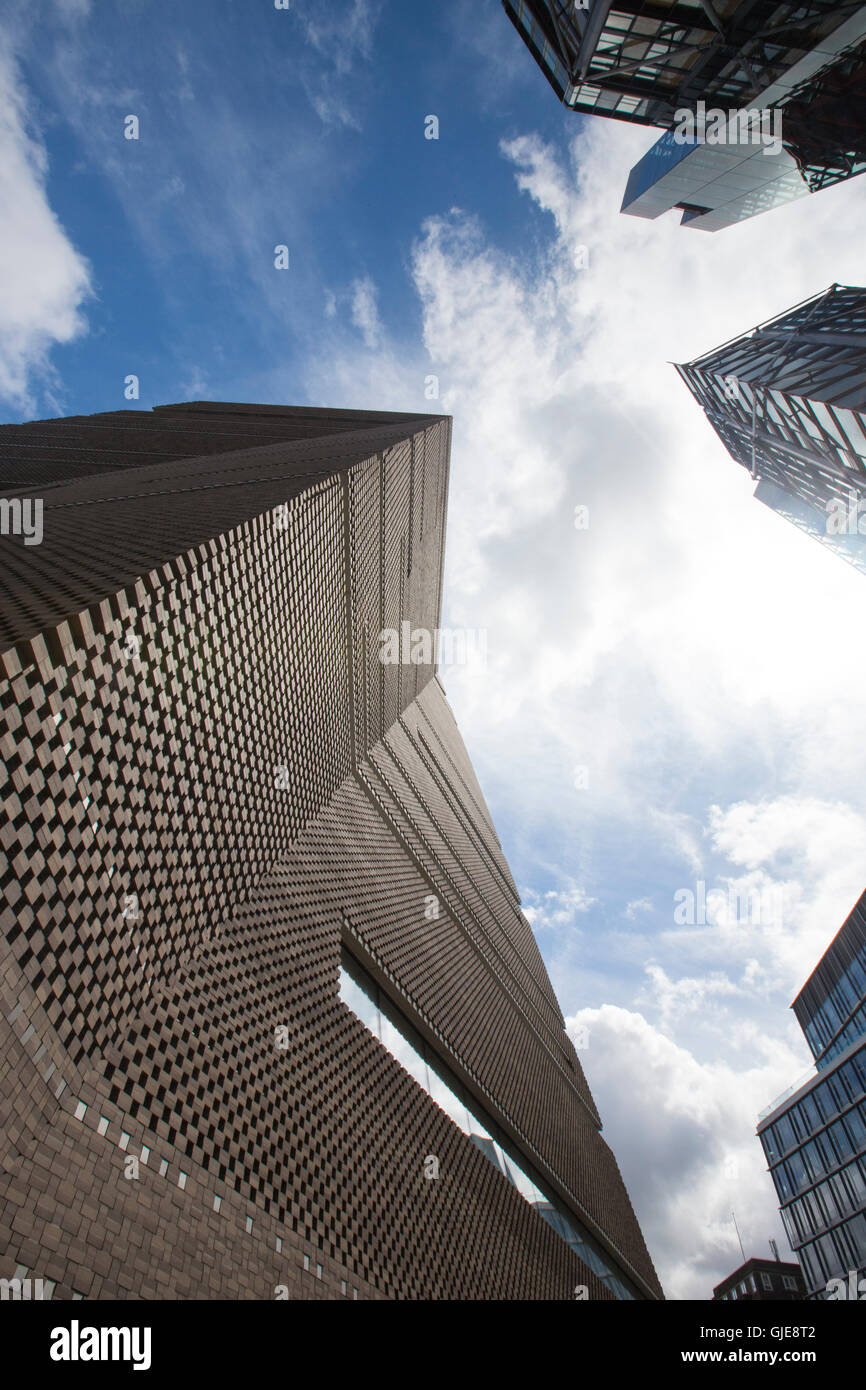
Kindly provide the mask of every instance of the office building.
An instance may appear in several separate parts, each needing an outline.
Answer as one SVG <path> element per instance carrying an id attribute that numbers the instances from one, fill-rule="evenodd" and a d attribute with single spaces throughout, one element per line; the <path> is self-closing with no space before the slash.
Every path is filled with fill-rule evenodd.
<path id="1" fill-rule="evenodd" d="M 451 427 L 448 417 L 214 403 L 185 404 L 12 426 L 0 429 L 0 483 L 10 523 L 0 542 L 5 887 L 0 978 L 4 1125 L 0 1163 L 0 1277 L 45 1280 L 56 1298 L 658 1299 L 663 1295 L 436 668 Z"/>
<path id="2" fill-rule="evenodd" d="M 792 1005 L 815 1061 L 815 1069 L 771 1105 L 760 1119 L 758 1132 L 778 1196 L 788 1238 L 802 1266 L 808 1298 L 846 1297 L 866 1271 L 866 896 L 864 892 Z"/>
<path id="3" fill-rule="evenodd" d="M 746 1261 L 713 1289 L 713 1301 L 786 1301 L 803 1299 L 805 1292 L 800 1266 L 794 1263 L 762 1258 L 753 1258 Z"/>
<path id="4" fill-rule="evenodd" d="M 866 573 L 866 289 L 834 285 L 826 291 L 716 349 L 676 368 L 730 454 L 757 481 L 755 496 Z"/>
<path id="5" fill-rule="evenodd" d="M 688 228 L 714 231 L 861 173 L 866 167 L 866 5 L 841 5 L 819 0 L 807 4 L 705 0 L 665 3 L 640 0 L 502 0 L 505 11 L 560 100 L 572 111 L 662 128 L 664 133 L 630 172 L 621 211 L 649 219 L 675 208 Z"/>

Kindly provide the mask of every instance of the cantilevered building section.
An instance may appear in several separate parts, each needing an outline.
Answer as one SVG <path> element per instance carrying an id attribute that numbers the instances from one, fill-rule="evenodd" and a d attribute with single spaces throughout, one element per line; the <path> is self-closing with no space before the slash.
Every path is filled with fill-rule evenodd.
<path id="1" fill-rule="evenodd" d="M 585 0 L 583 9 L 566 0 L 503 0 L 504 8 L 561 101 L 572 110 L 663 128 L 665 133 L 631 171 L 621 211 L 651 219 L 672 208 L 682 209 L 684 226 L 713 231 L 864 171 L 866 162 L 866 4 L 810 0 L 803 3 L 774 3 L 770 0 L 688 0 L 684 3 L 612 3 L 608 0 Z M 746 128 L 743 111 L 755 111 Z"/>
<path id="2" fill-rule="evenodd" d="M 701 98 L 711 107 L 744 107 L 807 56 L 863 6 L 820 0 L 791 3 L 763 0 L 619 0 L 503 0 L 503 7 L 562 102 L 577 112 L 609 116 L 634 123 L 672 128 L 681 109 L 694 109 Z"/>
<path id="3" fill-rule="evenodd" d="M 866 289 L 834 285 L 826 291 L 715 350 L 677 368 L 732 457 L 758 479 L 755 496 L 866 573 Z"/>
<path id="4" fill-rule="evenodd" d="M 665 133 L 631 171 L 621 211 L 650 219 L 672 208 L 682 209 L 682 224 L 697 230 L 716 231 L 866 171 L 866 6 L 851 15 L 849 7 L 837 7 L 837 13 L 847 16 L 833 32 L 739 108 L 707 103 L 694 122 L 685 111 L 677 128 Z"/>
<path id="5" fill-rule="evenodd" d="M 857 1283 L 866 1270 L 866 892 L 856 904 L 792 1006 L 815 1061 L 815 1069 L 776 1100 L 760 1118 L 758 1132 L 776 1189 L 788 1238 L 801 1264 L 809 1298 L 857 1299 Z"/>
<path id="6" fill-rule="evenodd" d="M 414 661 L 382 662 L 383 632 L 434 632 L 439 624 L 451 424 L 447 417 L 196 403 L 1 428 L 0 489 L 8 503 L 43 503 L 41 544 L 8 526 L 0 541 L 5 903 L 0 944 L 2 1277 L 42 1278 L 57 1297 L 272 1297 L 571 1299 L 582 1284 L 593 1299 L 660 1299 L 661 1289 L 440 680 L 423 642 L 410 644 Z"/>

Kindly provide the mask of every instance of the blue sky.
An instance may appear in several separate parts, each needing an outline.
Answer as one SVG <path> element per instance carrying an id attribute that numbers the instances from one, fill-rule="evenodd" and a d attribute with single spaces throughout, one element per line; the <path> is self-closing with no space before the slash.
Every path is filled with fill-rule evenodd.
<path id="1" fill-rule="evenodd" d="M 413 242 L 424 219 L 454 205 L 481 206 L 501 247 L 518 252 L 532 232 L 497 148 L 503 133 L 519 132 L 521 108 L 529 99 L 549 135 L 562 124 L 557 105 L 546 100 L 495 5 L 478 26 L 468 5 L 321 5 L 295 0 L 290 12 L 260 3 L 121 4 L 20 6 L 14 32 L 30 115 L 48 148 L 50 208 L 92 269 L 87 333 L 51 357 L 64 386 L 57 403 L 80 412 L 114 408 L 126 368 L 140 377 L 142 408 L 177 395 L 178 382 L 206 377 L 212 395 L 255 396 L 266 385 L 287 400 L 308 394 L 309 341 L 333 295 L 340 304 L 357 279 L 371 278 L 395 345 L 417 341 L 421 309 L 407 273 Z M 291 274 L 282 276 L 273 265 L 275 244 L 290 247 Z M 503 87 L 497 79 L 497 52 L 509 58 L 512 80 Z M 139 140 L 122 138 L 128 113 L 139 118 Z M 440 121 L 440 140 L 423 138 L 429 113 Z"/>
<path id="2" fill-rule="evenodd" d="M 287 13 L 259 0 L 143 4 L 62 0 L 9 6 L 1 51 L 0 392 L 7 421 L 124 408 L 124 378 L 140 377 L 140 408 L 190 397 L 446 411 L 454 417 L 445 622 L 487 632 L 488 660 L 444 673 L 451 699 L 574 1037 L 589 1033 L 582 1060 L 668 1295 L 701 1299 L 740 1259 L 729 1211 L 734 1206 L 748 1255 L 766 1253 L 769 1236 L 784 1238 L 754 1130 L 757 1112 L 808 1066 L 808 1053 L 787 1006 L 864 887 L 866 793 L 862 576 L 753 500 L 748 477 L 726 455 L 672 368 L 835 282 L 861 284 L 865 180 L 856 180 L 714 235 L 618 215 L 627 174 L 656 133 L 563 112 L 496 3 L 293 2 Z M 706 923 L 677 922 L 675 896 L 704 882 L 711 897 Z M 724 905 L 729 886 L 764 892 L 761 920 L 732 920 Z M 140 140 L 123 140 L 126 115 L 139 116 Z M 274 269 L 275 245 L 289 246 L 290 270 Z M 425 117 L 438 116 L 439 140 L 424 140 Z M 589 529 L 574 528 L 575 506 L 589 506 Z M 439 377 L 439 400 L 424 398 L 428 375 Z"/>

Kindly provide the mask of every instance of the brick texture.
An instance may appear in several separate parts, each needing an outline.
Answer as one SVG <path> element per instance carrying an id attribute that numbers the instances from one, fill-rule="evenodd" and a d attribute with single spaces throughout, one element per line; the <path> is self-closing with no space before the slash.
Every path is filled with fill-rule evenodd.
<path id="1" fill-rule="evenodd" d="M 0 473 L 4 495 L 44 498 L 44 543 L 0 538 L 4 901 L 0 942 L 0 1277 L 20 1267 L 56 1283 L 55 1298 L 568 1298 L 579 1283 L 598 1299 L 610 1291 L 344 1005 L 337 990 L 341 946 L 349 946 L 641 1296 L 661 1297 L 660 1287 L 469 760 L 433 665 L 381 664 L 380 630 L 439 626 L 451 423 L 449 418 L 191 402 L 186 405 L 1 428 Z M 441 1179 L 424 1181 L 423 1158 L 438 1155 Z M 430 893 L 442 904 L 438 919 L 423 916 Z"/>

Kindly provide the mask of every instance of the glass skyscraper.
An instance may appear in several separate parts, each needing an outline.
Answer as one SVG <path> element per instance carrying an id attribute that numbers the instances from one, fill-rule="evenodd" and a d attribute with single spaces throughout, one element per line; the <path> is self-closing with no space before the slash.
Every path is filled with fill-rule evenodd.
<path id="1" fill-rule="evenodd" d="M 761 1117 L 758 1132 L 779 1199 L 781 1214 L 790 1242 L 799 1259 L 810 1298 L 826 1298 L 828 1282 L 841 1279 L 847 1289 L 852 1275 L 856 1280 L 866 1272 L 866 896 L 864 892 L 792 1006 L 815 1060 L 815 1071 L 780 1098 Z"/>
<path id="2" fill-rule="evenodd" d="M 716 349 L 676 368 L 730 454 L 757 482 L 755 496 L 866 573 L 866 289 L 835 284 L 826 291 Z"/>
<path id="3" fill-rule="evenodd" d="M 683 225 L 712 232 L 866 170 L 866 5 L 840 5 L 827 0 L 712 3 L 708 0 L 678 0 L 674 3 L 634 0 L 502 0 L 505 11 L 560 100 L 570 110 L 661 128 L 666 132 L 631 171 L 621 211 L 650 219 L 671 208 L 681 209 Z M 754 112 L 747 135 L 741 113 Z M 706 127 L 706 115 L 724 114 Z"/>

